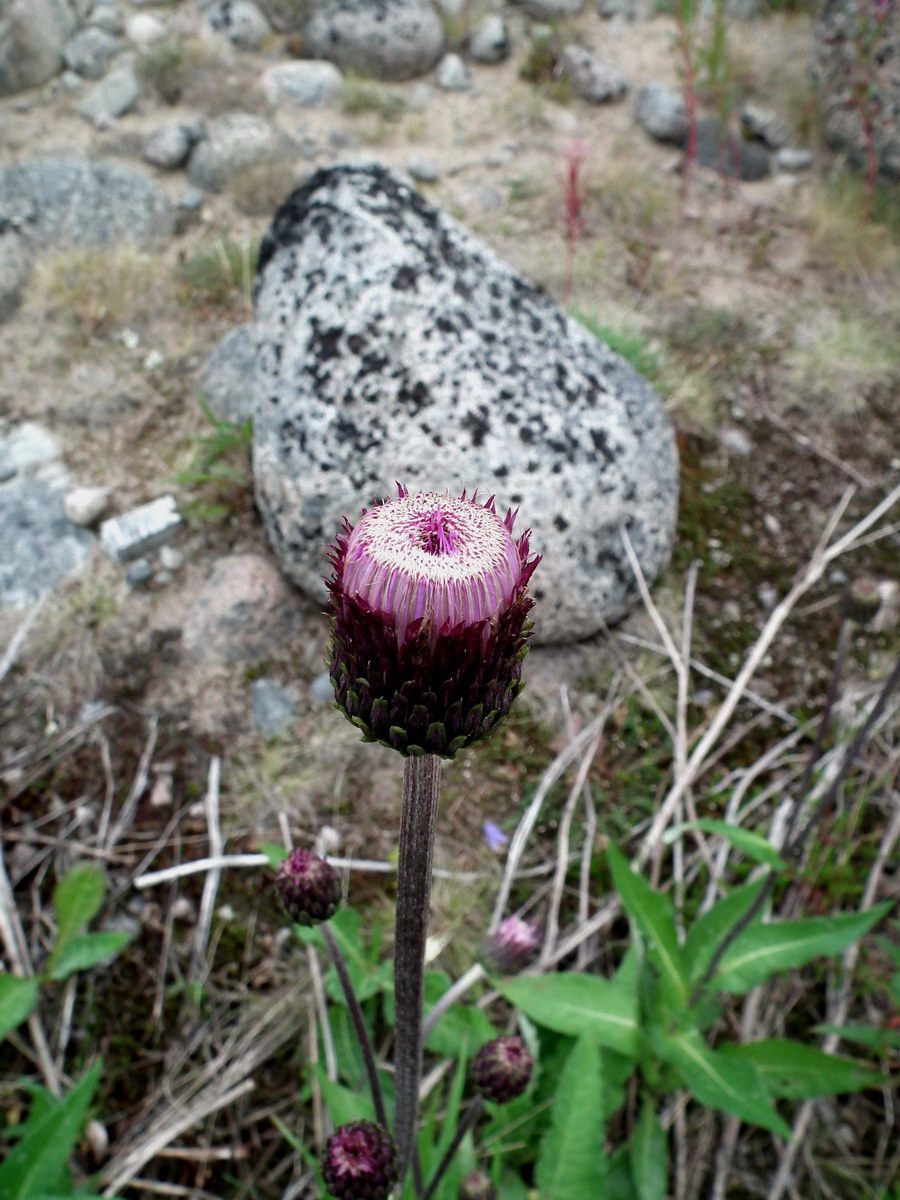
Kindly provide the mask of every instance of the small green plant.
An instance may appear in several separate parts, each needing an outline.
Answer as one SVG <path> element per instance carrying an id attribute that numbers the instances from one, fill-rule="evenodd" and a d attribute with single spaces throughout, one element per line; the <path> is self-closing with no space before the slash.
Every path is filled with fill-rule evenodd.
<path id="1" fill-rule="evenodd" d="M 228 189 L 239 211 L 250 216 L 270 216 L 298 184 L 297 172 L 290 163 L 276 162 L 253 165 L 245 168 L 232 177 Z"/>
<path id="2" fill-rule="evenodd" d="M 191 465 L 175 476 L 175 482 L 188 488 L 195 494 L 186 506 L 186 514 L 196 520 L 215 520 L 229 516 L 235 509 L 241 507 L 251 489 L 250 447 L 252 438 L 252 421 L 232 422 L 218 418 L 213 414 L 203 396 L 198 394 L 198 403 L 203 416 L 211 427 L 211 432 L 199 437 Z"/>
<path id="3" fill-rule="evenodd" d="M 624 358 L 641 374 L 657 387 L 663 387 L 663 366 L 659 353 L 648 341 L 641 331 L 633 327 L 601 324 L 592 316 L 575 309 L 571 315 L 595 337 Z"/>
<path id="4" fill-rule="evenodd" d="M 211 246 L 204 248 L 178 265 L 179 296 L 183 303 L 196 307 L 203 304 L 220 309 L 229 309 L 241 305 L 248 313 L 252 307 L 251 291 L 258 258 L 258 244 L 255 240 L 242 244 L 229 239 L 218 238 Z"/>
<path id="5" fill-rule="evenodd" d="M 189 82 L 192 71 L 197 64 L 197 51 L 188 40 L 177 38 L 167 38 L 150 46 L 139 55 L 137 65 L 140 78 L 156 92 L 164 102 L 174 106 L 180 101 Z"/>
<path id="6" fill-rule="evenodd" d="M 343 112 L 349 115 L 357 115 L 371 111 L 386 121 L 395 121 L 408 109 L 405 100 L 397 92 L 374 80 L 366 78 L 349 71 L 345 76 L 340 95 L 340 106 Z"/>

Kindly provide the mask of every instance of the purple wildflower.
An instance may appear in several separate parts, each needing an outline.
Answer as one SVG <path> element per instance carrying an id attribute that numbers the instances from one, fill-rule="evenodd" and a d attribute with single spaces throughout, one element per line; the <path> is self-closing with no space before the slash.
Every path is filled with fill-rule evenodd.
<path id="1" fill-rule="evenodd" d="M 499 1104 L 506 1103 L 516 1098 L 524 1092 L 530 1079 L 533 1061 L 521 1038 L 517 1036 L 500 1036 L 480 1046 L 472 1061 L 470 1073 L 476 1087 L 486 1099 Z"/>
<path id="2" fill-rule="evenodd" d="M 285 909 L 293 921 L 306 926 L 317 924 L 330 919 L 340 905 L 342 897 L 341 881 L 336 871 L 325 859 L 305 849 L 295 849 L 279 866 L 276 877 L 276 883 Z"/>
<path id="3" fill-rule="evenodd" d="M 488 968 L 504 974 L 512 974 L 522 969 L 533 957 L 539 945 L 539 927 L 516 916 L 511 916 L 502 921 L 495 932 L 485 939 L 482 948 L 482 956 Z"/>
<path id="4" fill-rule="evenodd" d="M 388 1133 L 380 1126 L 370 1121 L 362 1120 L 339 1127 L 327 1140 L 322 1161 L 323 1180 L 330 1194 L 338 1200 L 384 1200 L 399 1179 L 396 1145 Z"/>
<path id="5" fill-rule="evenodd" d="M 335 570 L 328 584 L 331 595 L 332 638 L 329 667 L 337 704 L 365 735 L 410 756 L 428 752 L 452 758 L 459 748 L 486 737 L 508 712 L 521 686 L 521 665 L 531 627 L 526 618 L 534 603 L 525 592 L 538 558 L 529 558 L 529 532 L 513 539 L 514 513 L 498 518 L 492 498 L 482 505 L 472 498 L 429 492 L 411 495 L 401 486 L 397 498 L 365 511 L 355 527 L 346 522 L 329 557 Z"/>
<path id="6" fill-rule="evenodd" d="M 482 825 L 482 831 L 488 847 L 493 853 L 499 853 L 502 848 L 508 843 L 508 836 L 494 823 L 490 821 L 484 821 Z"/>

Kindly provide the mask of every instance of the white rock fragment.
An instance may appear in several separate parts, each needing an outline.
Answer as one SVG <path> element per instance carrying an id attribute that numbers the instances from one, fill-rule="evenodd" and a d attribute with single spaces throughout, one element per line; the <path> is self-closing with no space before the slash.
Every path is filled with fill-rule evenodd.
<path id="1" fill-rule="evenodd" d="M 181 526 L 182 519 L 176 508 L 175 497 L 168 495 L 121 515 L 104 521 L 100 530 L 101 545 L 109 556 L 121 562 L 133 559 L 170 540 Z"/>
<path id="2" fill-rule="evenodd" d="M 110 493 L 110 488 L 95 486 L 78 486 L 71 489 L 64 498 L 64 510 L 67 517 L 72 523 L 84 527 L 92 526 L 104 513 L 108 505 Z"/>
<path id="3" fill-rule="evenodd" d="M 166 33 L 165 23 L 157 17 L 148 13 L 137 13 L 128 18 L 125 27 L 125 33 L 128 40 L 137 47 L 143 48 L 163 38 Z"/>

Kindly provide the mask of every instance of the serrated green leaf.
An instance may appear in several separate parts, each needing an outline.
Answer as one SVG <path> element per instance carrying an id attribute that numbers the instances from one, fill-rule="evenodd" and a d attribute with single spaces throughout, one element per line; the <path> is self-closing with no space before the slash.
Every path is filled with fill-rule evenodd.
<path id="1" fill-rule="evenodd" d="M 130 935 L 124 932 L 99 932 L 83 934 L 72 938 L 54 952 L 49 965 L 48 978 L 58 981 L 64 980 L 75 971 L 86 970 L 112 959 L 130 940 Z"/>
<path id="2" fill-rule="evenodd" d="M 639 1200 L 664 1200 L 667 1188 L 667 1147 L 666 1138 L 656 1114 L 652 1097 L 646 1093 L 642 1099 L 641 1111 L 633 1131 L 629 1151 L 632 1179 Z"/>
<path id="3" fill-rule="evenodd" d="M 20 978 L 3 973 L 0 977 L 0 1038 L 22 1023 L 30 1014 L 37 1000 L 38 992 L 38 981 L 33 978 Z"/>
<path id="4" fill-rule="evenodd" d="M 374 1107 L 367 1088 L 356 1090 L 348 1088 L 329 1080 L 321 1064 L 317 1064 L 316 1068 L 320 1090 L 332 1122 L 335 1127 L 359 1120 L 375 1120 Z"/>
<path id="5" fill-rule="evenodd" d="M 615 887 L 627 913 L 657 951 L 662 972 L 679 1000 L 683 1003 L 688 999 L 688 986 L 682 950 L 678 943 L 670 898 L 654 891 L 639 875 L 633 871 L 624 857 L 613 844 L 608 846 L 608 859 Z"/>
<path id="6" fill-rule="evenodd" d="M 55 1187 L 83 1125 L 87 1110 L 99 1080 L 100 1062 L 94 1064 L 62 1100 L 33 1125 L 29 1122 L 27 1132 L 7 1156 L 0 1168 L 0 1195 L 5 1200 L 34 1200 Z"/>
<path id="7" fill-rule="evenodd" d="M 676 840 L 686 831 L 696 829 L 721 836 L 737 849 L 755 861 L 765 864 L 780 872 L 786 870 L 786 864 L 777 850 L 761 835 L 724 821 L 711 818 L 702 818 L 695 821 L 679 824 L 667 832 L 663 840 L 668 844 Z"/>
<path id="8" fill-rule="evenodd" d="M 659 1049 L 663 1057 L 675 1067 L 685 1085 L 701 1103 L 736 1116 L 747 1122 L 767 1129 L 785 1138 L 790 1138 L 790 1128 L 774 1109 L 760 1075 L 751 1063 L 740 1061 L 709 1048 L 697 1031 L 691 1030 L 660 1038 Z"/>
<path id="9" fill-rule="evenodd" d="M 762 1041 L 741 1045 L 728 1045 L 720 1048 L 720 1053 L 738 1060 L 752 1063 L 758 1071 L 770 1095 L 791 1099 L 802 1099 L 847 1093 L 878 1085 L 885 1079 L 870 1066 L 846 1057 L 829 1054 L 816 1048 L 786 1039 L 767 1039 Z"/>
<path id="10" fill-rule="evenodd" d="M 711 982 L 715 989 L 741 994 L 779 971 L 802 966 L 813 958 L 837 954 L 871 929 L 893 905 L 890 900 L 863 912 L 753 925 L 744 930 L 726 952 Z"/>
<path id="11" fill-rule="evenodd" d="M 58 932 L 54 953 L 72 937 L 84 929 L 100 908 L 105 891 L 105 876 L 102 868 L 91 864 L 80 864 L 71 868 L 57 884 L 53 893 L 53 902 L 56 914 Z"/>
<path id="12" fill-rule="evenodd" d="M 691 982 L 701 978 L 717 948 L 729 931 L 744 915 L 753 903 L 764 884 L 764 878 L 738 887 L 716 903 L 705 913 L 696 919 L 687 933 L 683 950 Z M 762 913 L 756 920 L 761 920 Z"/>
<path id="13" fill-rule="evenodd" d="M 598 1044 L 632 1057 L 636 1054 L 638 1027 L 636 1000 L 629 987 L 600 977 L 568 973 L 551 973 L 544 975 L 497 980 L 496 987 L 507 1000 L 539 1025 L 576 1037 L 589 1033 Z"/>
<path id="14" fill-rule="evenodd" d="M 603 1130 L 600 1070 L 600 1047 L 592 1036 L 578 1038 L 568 1057 L 561 1073 L 552 1112 L 552 1122 L 539 1143 L 536 1171 L 538 1194 L 543 1197 L 570 1200 L 595 1200 L 602 1195 L 607 1163 L 602 1148 Z"/>

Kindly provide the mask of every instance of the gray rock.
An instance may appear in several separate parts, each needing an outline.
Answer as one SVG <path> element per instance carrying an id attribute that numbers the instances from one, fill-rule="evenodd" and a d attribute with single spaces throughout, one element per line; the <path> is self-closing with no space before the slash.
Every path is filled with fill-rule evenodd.
<path id="1" fill-rule="evenodd" d="M 441 60 L 437 68 L 436 79 L 438 86 L 444 90 L 451 90 L 458 91 L 467 90 L 471 85 L 471 78 L 468 66 L 460 56 L 454 53 L 448 53 Z"/>
<path id="2" fill-rule="evenodd" d="M 754 105 L 746 105 L 741 112 L 741 123 L 744 134 L 749 138 L 759 140 L 772 149 L 778 149 L 788 144 L 792 136 L 790 127 L 785 120 L 773 111 Z"/>
<path id="3" fill-rule="evenodd" d="M 155 181 L 135 167 L 74 156 L 48 156 L 19 161 L 0 172 L 0 226 L 15 229 L 32 250 L 42 250 L 53 244 L 101 244 L 125 241 L 148 244 L 170 235 L 173 227 L 173 213 L 166 194 Z"/>
<path id="4" fill-rule="evenodd" d="M 214 416 L 221 420 L 239 423 L 252 417 L 253 396 L 252 383 L 254 377 L 256 347 L 251 325 L 244 325 L 230 332 L 215 348 L 202 365 L 198 374 L 197 387 Z"/>
<path id="5" fill-rule="evenodd" d="M 655 83 L 649 83 L 642 86 L 637 93 L 635 107 L 635 118 L 640 126 L 655 140 L 681 145 L 687 133 L 687 121 L 684 102 L 682 94 L 670 87 Z"/>
<path id="6" fill-rule="evenodd" d="M 274 680 L 261 677 L 250 684 L 251 710 L 254 728 L 265 737 L 275 737 L 288 731 L 298 717 L 299 707 L 296 695 Z"/>
<path id="7" fill-rule="evenodd" d="M 84 79 L 74 71 L 70 70 L 65 70 L 60 77 L 60 81 L 65 89 L 71 92 L 80 91 L 84 85 Z"/>
<path id="8" fill-rule="evenodd" d="M 140 93 L 140 86 L 133 66 L 126 64 L 111 72 L 91 88 L 77 106 L 78 113 L 87 120 L 103 125 L 125 114 L 133 107 Z"/>
<path id="9" fill-rule="evenodd" d="M 24 239 L 14 230 L 0 234 L 0 322 L 7 320 L 19 306 L 31 271 L 32 256 Z"/>
<path id="10" fill-rule="evenodd" d="M 344 78 L 334 63 L 324 60 L 299 60 L 288 62 L 278 63 L 266 69 L 261 80 L 261 87 L 270 104 L 275 105 L 286 101 L 302 107 L 322 107 L 332 102 L 340 92 Z"/>
<path id="11" fill-rule="evenodd" d="M 202 206 L 204 198 L 202 191 L 191 187 L 187 187 L 182 190 L 178 203 L 180 209 L 187 213 L 196 213 Z"/>
<path id="12" fill-rule="evenodd" d="M 256 301 L 257 346 L 254 465 L 257 499 L 266 530 L 284 572 L 312 597 L 324 598 L 325 552 L 345 514 L 353 517 L 373 499 L 391 494 L 395 478 L 414 489 L 478 487 L 496 495 L 499 508 L 521 507 L 522 523 L 534 530 L 533 545 L 545 557 L 535 578 L 539 640 L 550 643 L 585 637 L 627 612 L 637 595 L 620 534 L 627 530 L 646 577 L 653 578 L 666 562 L 672 541 L 677 498 L 677 460 L 673 432 L 660 400 L 642 377 L 458 224 L 383 167 L 342 167 L 319 172 L 281 207 L 261 249 Z"/>
<path id="13" fill-rule="evenodd" d="M 143 505 L 119 516 L 105 520 L 100 526 L 100 538 L 103 549 L 110 557 L 122 562 L 136 558 L 172 539 L 181 527 L 182 519 L 177 510 L 175 499 L 169 495 Z"/>
<path id="14" fill-rule="evenodd" d="M 825 0 L 814 28 L 812 73 L 826 137 L 830 144 L 846 152 L 854 164 L 864 168 L 867 155 L 867 137 L 854 96 L 854 83 L 864 71 L 869 94 L 877 102 L 872 106 L 873 142 L 879 171 L 890 179 L 900 179 L 900 3 L 884 3 L 878 34 L 868 61 L 860 62 L 859 33 L 861 8 L 857 0 Z M 877 6 L 866 6 L 867 19 L 871 20 Z"/>
<path id="15" fill-rule="evenodd" d="M 50 432 L 36 423 L 26 423 L 0 438 L 0 607 L 23 608 L 38 599 L 42 593 L 77 574 L 85 566 L 95 542 L 89 533 L 71 524 L 64 513 L 64 498 L 69 480 L 59 457 L 59 444 Z"/>
<path id="16" fill-rule="evenodd" d="M 480 20 L 473 30 L 469 39 L 468 50 L 470 56 L 473 60 L 484 63 L 492 63 L 504 60 L 510 55 L 511 43 L 508 28 L 502 16 L 497 13 L 489 13 Z"/>
<path id="17" fill-rule="evenodd" d="M 559 67 L 564 77 L 568 79 L 576 95 L 591 103 L 599 104 L 621 99 L 627 92 L 629 84 L 625 75 L 616 68 L 598 59 L 590 52 L 581 46 L 570 44 L 565 47 L 560 58 Z"/>
<path id="18" fill-rule="evenodd" d="M 789 172 L 800 172 L 808 169 L 812 166 L 813 160 L 812 152 L 808 149 L 785 146 L 778 150 L 775 157 L 775 164 L 778 170 Z"/>
<path id="19" fill-rule="evenodd" d="M 184 553 L 176 547 L 166 544 L 160 548 L 159 557 L 160 564 L 163 569 L 170 572 L 176 572 L 181 569 L 184 564 Z"/>
<path id="20" fill-rule="evenodd" d="M 64 59 L 67 65 L 81 76 L 92 79 L 99 79 L 105 73 L 109 59 L 119 51 L 120 43 L 114 36 L 94 26 L 87 26 L 74 35 L 66 44 L 64 50 Z"/>
<path id="21" fill-rule="evenodd" d="M 320 703 L 327 703 L 334 700 L 334 688 L 328 671 L 324 671 L 315 677 L 309 684 L 308 691 L 311 699 Z"/>
<path id="22" fill-rule="evenodd" d="M 123 34 L 125 27 L 124 17 L 121 8 L 115 3 L 101 3 L 93 7 L 88 18 L 88 25 L 96 27 L 115 36 Z"/>
<path id="23" fill-rule="evenodd" d="M 435 183 L 439 177 L 438 167 L 429 159 L 416 156 L 407 160 L 406 168 L 408 173 L 416 182 Z"/>
<path id="24" fill-rule="evenodd" d="M 539 21 L 555 21 L 562 17 L 574 15 L 581 11 L 583 4 L 583 0 L 520 0 L 520 6 L 532 18 Z"/>
<path id="25" fill-rule="evenodd" d="M 195 147 L 188 162 L 187 175 L 195 186 L 214 192 L 222 191 L 234 175 L 249 167 L 283 160 L 291 155 L 294 148 L 290 139 L 271 122 L 264 118 L 250 113 L 236 112 L 210 121 L 206 138 Z"/>
<path id="26" fill-rule="evenodd" d="M 141 557 L 130 564 L 125 573 L 126 582 L 133 587 L 138 587 L 147 583 L 153 578 L 154 572 L 153 567 L 149 559 Z"/>
<path id="27" fill-rule="evenodd" d="M 241 49 L 250 50 L 259 49 L 266 37 L 272 32 L 265 16 L 252 0 L 220 0 L 208 11 L 206 19 L 211 29 L 225 38 L 233 45 Z"/>
<path id="28" fill-rule="evenodd" d="M 145 141 L 142 150 L 142 158 L 151 164 L 165 170 L 174 170 L 184 165 L 198 139 L 196 127 L 183 122 L 170 121 L 156 128 Z"/>
<path id="29" fill-rule="evenodd" d="M 186 656 L 195 663 L 208 666 L 232 663 L 251 663 L 282 656 L 289 641 L 299 629 L 299 609 L 295 598 L 273 562 L 258 554 L 237 554 L 223 557 L 216 562 L 211 576 L 201 589 L 184 621 L 182 641 Z"/>
<path id="30" fill-rule="evenodd" d="M 717 171 L 725 177 L 745 181 L 755 181 L 769 175 L 771 165 L 768 151 L 758 142 L 753 142 L 729 133 L 717 118 L 709 117 L 697 121 L 696 162 L 700 165 Z"/>
<path id="31" fill-rule="evenodd" d="M 597 0 L 596 11 L 600 17 L 607 20 L 619 17 L 631 22 L 650 19 L 658 10 L 654 0 Z"/>
<path id="32" fill-rule="evenodd" d="M 317 6 L 303 28 L 305 42 L 314 57 L 332 61 L 345 70 L 351 69 L 386 80 L 406 80 L 425 74 L 437 63 L 444 49 L 444 30 L 440 19 L 432 6 L 422 0 L 326 0 Z"/>
<path id="33" fill-rule="evenodd" d="M 63 65 L 63 46 L 75 30 L 76 19 L 66 0 L 4 0 L 0 5 L 0 96 L 13 94 L 44 83 L 60 71 Z"/>

